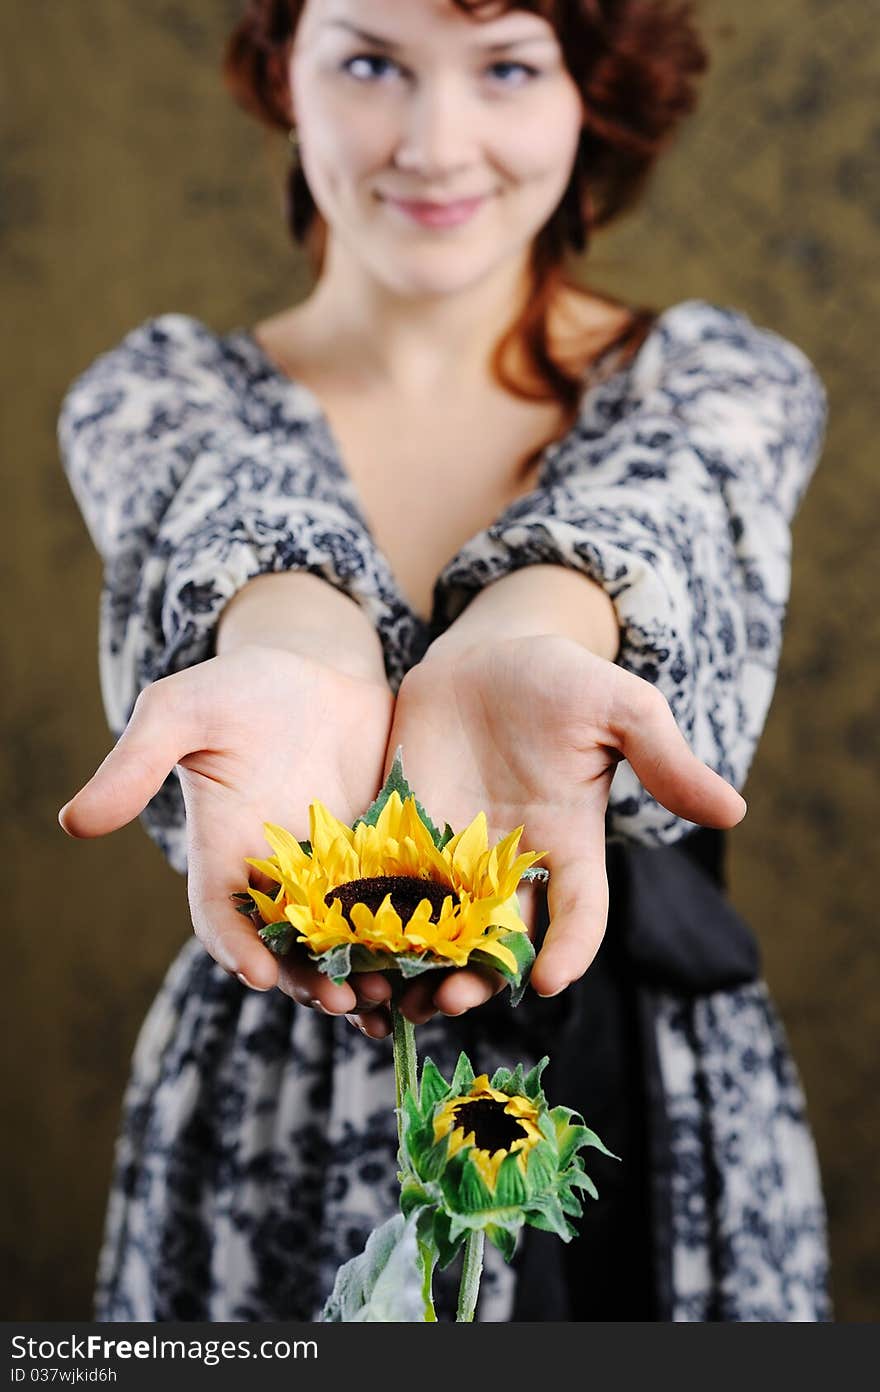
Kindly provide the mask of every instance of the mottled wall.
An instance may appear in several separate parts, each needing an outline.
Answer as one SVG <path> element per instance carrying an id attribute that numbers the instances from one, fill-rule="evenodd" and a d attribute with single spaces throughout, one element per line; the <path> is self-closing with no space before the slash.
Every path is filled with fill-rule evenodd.
<path id="1" fill-rule="evenodd" d="M 249 323 L 300 296 L 303 268 L 285 242 L 272 173 L 278 159 L 223 93 L 216 69 L 233 0 L 85 0 L 61 6 L 35 2 L 5 9 L 0 44 L 7 66 L 0 157 L 3 432 L 7 619 L 5 857 L 14 885 L 6 931 L 7 1014 L 12 1040 L 11 1121 L 3 1149 L 4 1245 L 11 1255 L 5 1317 L 86 1317 L 119 1105 L 136 1030 L 170 958 L 189 932 L 184 888 L 137 824 L 94 844 L 69 842 L 55 825 L 56 809 L 84 782 L 109 747 L 98 687 L 95 640 L 99 566 L 58 464 L 54 432 L 62 392 L 75 373 L 147 315 L 178 309 L 220 328 Z M 876 5 L 845 0 L 713 0 L 703 6 L 715 56 L 702 107 L 666 163 L 640 213 L 599 243 L 590 263 L 594 283 L 631 298 L 667 304 L 692 295 L 738 306 L 803 345 L 831 391 L 831 423 L 824 460 L 796 524 L 793 599 L 778 693 L 747 791 L 750 815 L 732 839 L 733 894 L 756 927 L 808 1091 L 830 1204 L 838 1317 L 849 1322 L 878 1315 L 876 1067 L 878 978 L 875 923 L 877 607 L 870 561 L 877 526 L 876 437 L 869 388 L 876 380 L 880 137 L 875 95 L 880 53 Z"/>

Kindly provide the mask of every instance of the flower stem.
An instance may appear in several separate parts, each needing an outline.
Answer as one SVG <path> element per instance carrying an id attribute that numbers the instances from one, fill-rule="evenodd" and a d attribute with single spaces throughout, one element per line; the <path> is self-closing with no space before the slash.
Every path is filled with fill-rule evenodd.
<path id="1" fill-rule="evenodd" d="M 416 1098 L 418 1089 L 417 1076 L 417 1052 L 415 1040 L 415 1027 L 398 1009 L 396 1002 L 392 997 L 391 1009 L 393 1053 L 398 1124 L 399 1162 L 403 1168 L 403 1096 L 409 1089 Z M 436 1322 L 437 1318 L 432 1295 L 432 1279 L 436 1256 L 426 1244 L 419 1242 L 419 1257 L 423 1280 L 422 1292 L 425 1309 L 425 1322 Z"/>
<path id="2" fill-rule="evenodd" d="M 457 1322 L 473 1322 L 476 1308 L 482 1270 L 485 1234 L 482 1228 L 471 1232 L 466 1242 L 456 1318 Z"/>
<path id="3" fill-rule="evenodd" d="M 392 1000 L 391 1006 L 392 1024 L 392 1034 L 399 1140 L 402 1147 L 403 1127 L 402 1107 L 404 1094 L 409 1089 L 417 1097 L 417 1056 L 415 1040 L 415 1027 L 399 1010 L 396 1002 Z"/>

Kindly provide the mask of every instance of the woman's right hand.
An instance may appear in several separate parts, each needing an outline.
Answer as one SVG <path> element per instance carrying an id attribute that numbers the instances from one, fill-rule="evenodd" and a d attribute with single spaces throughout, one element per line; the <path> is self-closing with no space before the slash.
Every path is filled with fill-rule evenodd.
<path id="1" fill-rule="evenodd" d="M 74 837 L 96 837 L 121 828 L 141 813 L 176 764 L 186 805 L 189 903 L 195 934 L 223 969 L 259 990 L 278 986 L 295 999 L 336 1014 L 365 1010 L 390 998 L 389 983 L 376 973 L 359 978 L 357 996 L 349 984 L 338 986 L 307 964 L 292 966 L 266 949 L 252 924 L 236 910 L 229 897 L 249 883 L 245 857 L 266 858 L 270 853 L 262 830 L 264 821 L 281 824 L 301 840 L 309 837 L 308 805 L 317 798 L 347 825 L 366 810 L 380 789 L 395 698 L 385 682 L 338 671 L 318 660 L 285 649 L 246 645 L 157 681 L 141 693 L 124 733 L 90 780 L 58 814 L 62 828 Z M 249 882 L 270 892 L 277 887 L 251 869 Z M 358 1026 L 370 1032 L 367 1015 L 362 1015 Z"/>

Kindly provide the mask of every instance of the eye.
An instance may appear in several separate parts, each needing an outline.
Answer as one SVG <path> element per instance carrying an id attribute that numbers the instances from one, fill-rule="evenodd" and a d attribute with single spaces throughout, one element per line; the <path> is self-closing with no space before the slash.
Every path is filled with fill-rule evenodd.
<path id="1" fill-rule="evenodd" d="M 340 68 L 358 81 L 369 81 L 384 76 L 383 72 L 376 73 L 376 65 L 387 70 L 399 70 L 394 62 L 385 56 L 377 54 L 362 53 L 353 56 L 342 63 Z"/>
<path id="2" fill-rule="evenodd" d="M 498 70 L 514 70 L 519 75 L 517 80 L 511 81 L 502 80 L 501 86 L 518 87 L 539 76 L 539 70 L 531 65 L 511 60 L 500 60 L 495 63 L 491 64 L 488 71 L 498 74 Z"/>

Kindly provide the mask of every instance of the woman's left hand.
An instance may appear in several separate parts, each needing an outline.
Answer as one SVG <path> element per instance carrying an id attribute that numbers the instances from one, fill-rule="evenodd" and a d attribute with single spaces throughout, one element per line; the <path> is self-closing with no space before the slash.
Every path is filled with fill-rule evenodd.
<path id="1" fill-rule="evenodd" d="M 609 898 L 605 865 L 605 816 L 614 768 L 625 757 L 648 792 L 673 814 L 703 825 L 729 829 L 743 818 L 746 804 L 737 792 L 693 754 L 678 728 L 667 701 L 656 687 L 568 638 L 547 635 L 489 640 L 465 648 L 445 634 L 405 676 L 398 692 L 386 759 L 386 775 L 398 746 L 402 746 L 403 774 L 436 824 L 462 829 L 482 810 L 486 813 L 490 845 L 521 824 L 524 828 L 518 851 L 545 850 L 540 865 L 548 868 L 549 927 L 529 980 L 539 995 L 554 995 L 582 975 L 593 960 L 605 931 Z M 431 972 L 414 982 L 401 999 L 403 1014 L 421 1024 L 438 1011 L 455 1016 L 485 1001 L 505 984 L 497 972 L 461 969 L 438 976 Z M 533 935 L 537 908 L 535 886 L 523 881 L 517 892 L 525 923 Z"/>

